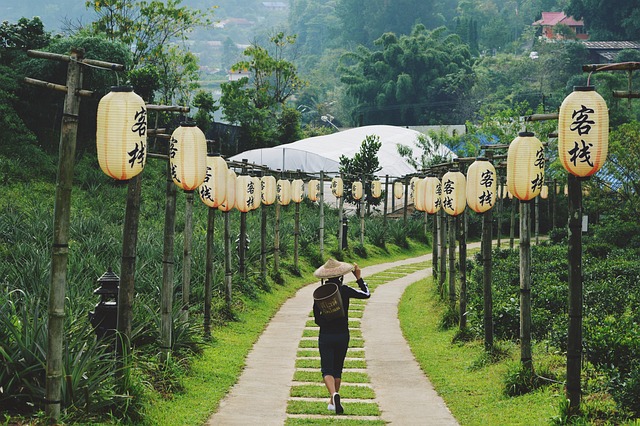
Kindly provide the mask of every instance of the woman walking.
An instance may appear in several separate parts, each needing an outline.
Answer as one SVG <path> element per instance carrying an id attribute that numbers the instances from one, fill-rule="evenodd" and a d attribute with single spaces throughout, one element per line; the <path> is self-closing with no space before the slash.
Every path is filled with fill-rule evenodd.
<path id="1" fill-rule="evenodd" d="M 313 311 L 316 324 L 320 327 L 318 343 L 321 360 L 321 371 L 325 385 L 330 395 L 330 400 L 327 409 L 341 415 L 344 411 L 340 400 L 339 389 L 340 389 L 342 372 L 350 338 L 348 324 L 348 316 L 349 302 L 350 298 L 366 299 L 371 296 L 367 285 L 361 277 L 361 271 L 357 264 L 351 264 L 330 259 L 314 272 L 314 276 L 321 279 L 323 285 L 336 285 L 341 303 L 340 309 L 335 309 L 335 303 L 329 308 L 314 299 Z M 354 288 L 343 284 L 344 275 L 350 272 L 354 273 L 359 289 Z"/>

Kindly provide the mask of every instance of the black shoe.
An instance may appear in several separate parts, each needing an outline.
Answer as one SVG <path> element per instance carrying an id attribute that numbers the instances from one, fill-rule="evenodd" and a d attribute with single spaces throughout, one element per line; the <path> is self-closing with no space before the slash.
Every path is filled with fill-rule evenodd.
<path id="1" fill-rule="evenodd" d="M 336 414 L 342 414 L 344 411 L 343 407 L 341 404 L 340 399 L 340 395 L 337 393 L 336 392 L 333 396 L 333 398 Z"/>

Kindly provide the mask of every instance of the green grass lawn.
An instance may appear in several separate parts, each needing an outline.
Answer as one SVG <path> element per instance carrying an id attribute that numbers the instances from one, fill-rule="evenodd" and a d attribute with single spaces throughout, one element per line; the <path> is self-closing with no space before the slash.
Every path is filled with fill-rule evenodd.
<path id="1" fill-rule="evenodd" d="M 508 397 L 503 394 L 503 386 L 504 376 L 510 364 L 519 361 L 519 348 L 511 344 L 508 358 L 499 362 L 484 365 L 479 361 L 483 359 L 484 348 L 482 343 L 477 341 L 463 344 L 451 343 L 457 328 L 443 331 L 439 328 L 439 321 L 444 307 L 439 304 L 431 279 L 425 279 L 408 287 L 400 303 L 399 313 L 402 329 L 419 364 L 458 421 L 463 425 L 548 425 L 552 417 L 558 414 L 558 404 L 564 396 L 562 388 L 558 385 L 549 386 L 521 397 Z M 534 350 L 534 363 L 547 361 L 553 355 L 541 354 Z"/>

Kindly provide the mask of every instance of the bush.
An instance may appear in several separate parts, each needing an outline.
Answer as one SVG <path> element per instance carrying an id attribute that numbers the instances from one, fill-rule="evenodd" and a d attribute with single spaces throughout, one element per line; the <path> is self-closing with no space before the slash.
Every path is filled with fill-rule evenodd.
<path id="1" fill-rule="evenodd" d="M 549 383 L 536 374 L 533 368 L 526 368 L 521 362 L 517 362 L 510 365 L 504 377 L 504 394 L 512 397 L 526 394 L 535 390 Z"/>
<path id="2" fill-rule="evenodd" d="M 392 220 L 388 222 L 388 226 L 387 230 L 391 241 L 399 247 L 406 249 L 409 247 L 407 236 L 407 229 L 404 224 L 402 220 Z"/>

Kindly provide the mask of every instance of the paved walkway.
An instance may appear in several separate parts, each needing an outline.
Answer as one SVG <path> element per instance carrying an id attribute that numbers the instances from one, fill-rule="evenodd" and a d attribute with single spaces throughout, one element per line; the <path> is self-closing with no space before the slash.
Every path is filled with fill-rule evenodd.
<path id="1" fill-rule="evenodd" d="M 458 424 L 417 364 L 402 334 L 397 314 L 398 301 L 408 285 L 431 274 L 431 268 L 426 268 L 378 286 L 367 303 L 361 321 L 361 325 L 367 369 L 381 413 L 380 418 L 393 424 L 410 425 L 454 425 Z M 221 402 L 218 410 L 205 425 L 283 425 L 287 417 L 287 404 L 294 374 L 298 346 L 312 307 L 312 293 L 318 283 L 314 283 L 299 290 L 295 296 L 286 301 L 270 322 L 248 355 L 245 368 L 237 383 Z M 431 254 L 415 258 L 363 268 L 363 278 L 394 268 L 430 260 Z"/>

